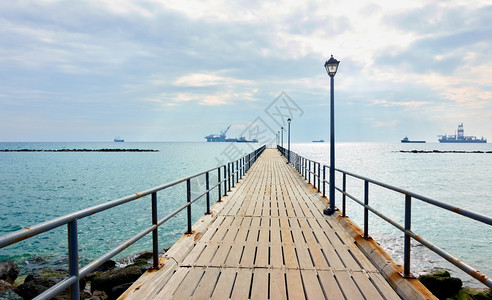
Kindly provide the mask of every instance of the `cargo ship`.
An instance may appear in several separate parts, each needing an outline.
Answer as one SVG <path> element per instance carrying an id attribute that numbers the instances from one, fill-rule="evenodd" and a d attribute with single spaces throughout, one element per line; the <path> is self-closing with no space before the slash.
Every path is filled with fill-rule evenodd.
<path id="1" fill-rule="evenodd" d="M 439 135 L 439 142 L 442 143 L 487 143 L 487 139 L 481 137 L 481 139 L 477 139 L 476 136 L 465 136 L 464 133 L 463 123 L 460 123 L 458 126 L 457 134 L 453 135 Z"/>
<path id="2" fill-rule="evenodd" d="M 229 129 L 231 126 L 230 124 L 226 129 L 222 130 L 220 134 L 211 134 L 205 137 L 208 143 L 209 142 L 238 142 L 251 143 L 255 143 L 259 141 L 256 139 L 248 140 L 244 137 L 236 138 L 226 138 L 226 134 Z"/>
<path id="3" fill-rule="evenodd" d="M 324 143 L 324 140 L 322 139 L 318 140 L 314 140 L 311 142 L 316 143 Z"/>
<path id="4" fill-rule="evenodd" d="M 426 141 L 416 140 L 409 140 L 407 136 L 406 136 L 400 141 L 403 143 L 426 143 Z"/>
<path id="5" fill-rule="evenodd" d="M 123 139 L 119 137 L 115 137 L 114 140 L 114 142 L 124 142 L 124 139 Z"/>

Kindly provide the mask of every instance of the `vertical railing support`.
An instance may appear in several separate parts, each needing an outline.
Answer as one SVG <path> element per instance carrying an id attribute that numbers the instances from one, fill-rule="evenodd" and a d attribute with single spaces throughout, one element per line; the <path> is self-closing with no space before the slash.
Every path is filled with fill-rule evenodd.
<path id="1" fill-rule="evenodd" d="M 310 182 L 311 176 L 311 162 L 312 161 L 308 160 L 308 184 L 312 183 Z"/>
<path id="2" fill-rule="evenodd" d="M 153 192 L 151 195 L 152 218 L 152 224 L 156 226 L 152 233 L 153 245 L 153 269 L 158 269 L 158 230 L 157 225 L 158 221 L 157 206 L 157 192 Z"/>
<path id="3" fill-rule="evenodd" d="M 221 187 L 222 185 L 221 180 L 222 182 L 221 175 L 221 167 L 219 167 L 217 168 L 218 172 L 218 202 L 219 202 L 223 201 L 221 199 L 222 194 L 221 196 Z"/>
<path id="4" fill-rule="evenodd" d="M 228 179 L 227 177 L 228 183 L 228 191 L 231 191 L 231 187 L 232 189 L 231 184 L 231 163 L 228 163 L 228 171 L 227 169 L 228 177 L 227 175 Z"/>
<path id="5" fill-rule="evenodd" d="M 323 165 L 323 197 L 326 197 L 325 191 L 326 185 L 326 165 Z"/>
<path id="6" fill-rule="evenodd" d="M 411 241 L 410 237 L 405 231 L 404 238 L 404 275 L 405 277 L 409 277 L 411 276 L 410 271 L 410 261 Z M 407 231 L 411 230 L 411 198 L 408 194 L 406 195 L 405 196 L 405 224 L 404 228 L 406 232 Z"/>
<path id="7" fill-rule="evenodd" d="M 225 164 L 224 166 L 224 196 L 227 196 L 227 190 L 228 192 L 227 183 L 227 168 Z"/>
<path id="8" fill-rule="evenodd" d="M 69 267 L 69 276 L 76 276 L 77 278 L 76 282 L 70 286 L 69 291 L 72 299 L 80 299 L 79 272 L 79 264 L 78 245 L 77 218 L 67 224 L 68 228 L 68 245 Z"/>
<path id="9" fill-rule="evenodd" d="M 187 211 L 187 226 L 188 228 L 186 234 L 190 234 L 192 233 L 191 214 L 191 180 L 189 179 L 187 179 L 187 201 L 189 205 L 188 204 Z"/>
<path id="10" fill-rule="evenodd" d="M 343 195 L 342 196 L 342 217 L 345 217 L 346 215 L 346 173 L 343 173 L 342 182 Z"/>
<path id="11" fill-rule="evenodd" d="M 232 183 L 231 187 L 234 187 L 235 185 L 235 173 L 234 162 L 231 163 L 232 167 L 231 172 L 232 179 Z"/>
<path id="12" fill-rule="evenodd" d="M 364 238 L 368 239 L 368 228 L 369 224 L 368 213 L 369 211 L 367 207 L 364 207 Z M 369 202 L 369 183 L 366 179 L 364 182 L 364 205 L 367 206 L 368 206 Z"/>
<path id="13" fill-rule="evenodd" d="M 206 191 L 207 189 L 206 197 L 206 207 L 207 209 L 205 214 L 210 214 L 210 202 L 209 179 L 209 172 L 206 172 L 205 176 L 206 178 Z"/>
<path id="14" fill-rule="evenodd" d="M 322 191 L 321 190 L 321 184 L 320 186 L 321 178 L 321 173 L 320 164 L 318 161 L 318 192 Z"/>

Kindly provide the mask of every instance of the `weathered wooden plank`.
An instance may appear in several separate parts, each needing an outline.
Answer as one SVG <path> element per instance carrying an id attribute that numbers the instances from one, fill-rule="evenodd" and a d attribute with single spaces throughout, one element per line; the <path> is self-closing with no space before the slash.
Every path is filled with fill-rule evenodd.
<path id="1" fill-rule="evenodd" d="M 269 285 L 269 277 L 268 270 L 266 269 L 260 268 L 255 270 L 253 274 L 253 281 L 251 289 L 251 299 L 268 299 Z"/>
<path id="2" fill-rule="evenodd" d="M 307 299 L 324 299 L 324 294 L 316 273 L 316 271 L 312 270 L 302 270 L 301 273 Z"/>
<path id="3" fill-rule="evenodd" d="M 369 277 L 363 272 L 352 272 L 352 276 L 357 285 L 366 299 L 384 299 L 380 294 L 379 292 L 373 284 L 369 279 Z"/>
<path id="4" fill-rule="evenodd" d="M 210 299 L 228 299 L 230 296 L 232 292 L 233 285 L 236 278 L 236 271 L 237 270 L 228 268 L 226 269 L 221 269 L 220 275 L 212 295 Z"/>
<path id="5" fill-rule="evenodd" d="M 234 285 L 232 293 L 232 299 L 249 299 L 251 283 L 252 274 L 252 270 L 250 269 L 239 269 L 237 273 L 236 279 Z"/>
<path id="6" fill-rule="evenodd" d="M 305 297 L 303 285 L 300 272 L 299 270 L 293 270 L 289 269 L 287 270 L 286 271 L 286 283 L 288 295 L 289 299 L 305 299 Z"/>
<path id="7" fill-rule="evenodd" d="M 347 299 L 364 299 L 363 295 L 360 292 L 358 288 L 354 282 L 351 275 L 346 271 L 334 271 L 335 276 L 340 287 L 343 293 Z"/>
<path id="8" fill-rule="evenodd" d="M 199 285 L 198 286 L 194 292 L 192 298 L 197 300 L 202 299 L 209 299 L 213 292 L 220 272 L 221 271 L 217 268 L 209 268 L 205 270 L 205 273 L 200 281 Z"/>
<path id="9" fill-rule="evenodd" d="M 318 271 L 318 275 L 320 280 L 321 285 L 326 294 L 326 298 L 332 300 L 330 299 L 336 300 L 340 299 L 344 299 L 343 295 L 332 272 L 330 271 Z"/>

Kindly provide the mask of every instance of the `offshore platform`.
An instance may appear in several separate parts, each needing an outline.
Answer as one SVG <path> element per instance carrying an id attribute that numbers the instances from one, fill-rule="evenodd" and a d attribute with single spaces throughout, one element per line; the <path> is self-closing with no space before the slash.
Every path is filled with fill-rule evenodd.
<path id="1" fill-rule="evenodd" d="M 463 123 L 460 123 L 458 126 L 457 134 L 453 135 L 439 135 L 439 142 L 442 143 L 487 143 L 487 138 L 486 140 L 483 136 L 481 139 L 477 139 L 476 136 L 465 136 L 464 133 Z"/>
<path id="2" fill-rule="evenodd" d="M 230 124 L 228 127 L 220 132 L 220 134 L 211 134 L 205 137 L 206 140 L 207 138 L 207 142 L 246 142 L 255 143 L 259 141 L 256 139 L 248 140 L 244 137 L 234 138 L 226 138 L 226 134 L 229 129 L 231 126 Z"/>

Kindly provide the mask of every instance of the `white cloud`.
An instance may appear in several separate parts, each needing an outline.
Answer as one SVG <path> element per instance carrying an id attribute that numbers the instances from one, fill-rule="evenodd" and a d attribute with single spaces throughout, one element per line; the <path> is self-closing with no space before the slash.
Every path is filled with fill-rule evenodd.
<path id="1" fill-rule="evenodd" d="M 233 78 L 220 76 L 215 74 L 192 73 L 184 76 L 180 77 L 173 82 L 174 85 L 179 86 L 187 86 L 202 87 L 213 86 L 222 85 L 220 86 L 229 85 L 237 85 L 252 84 L 252 82 L 247 80 L 241 80 Z"/>

